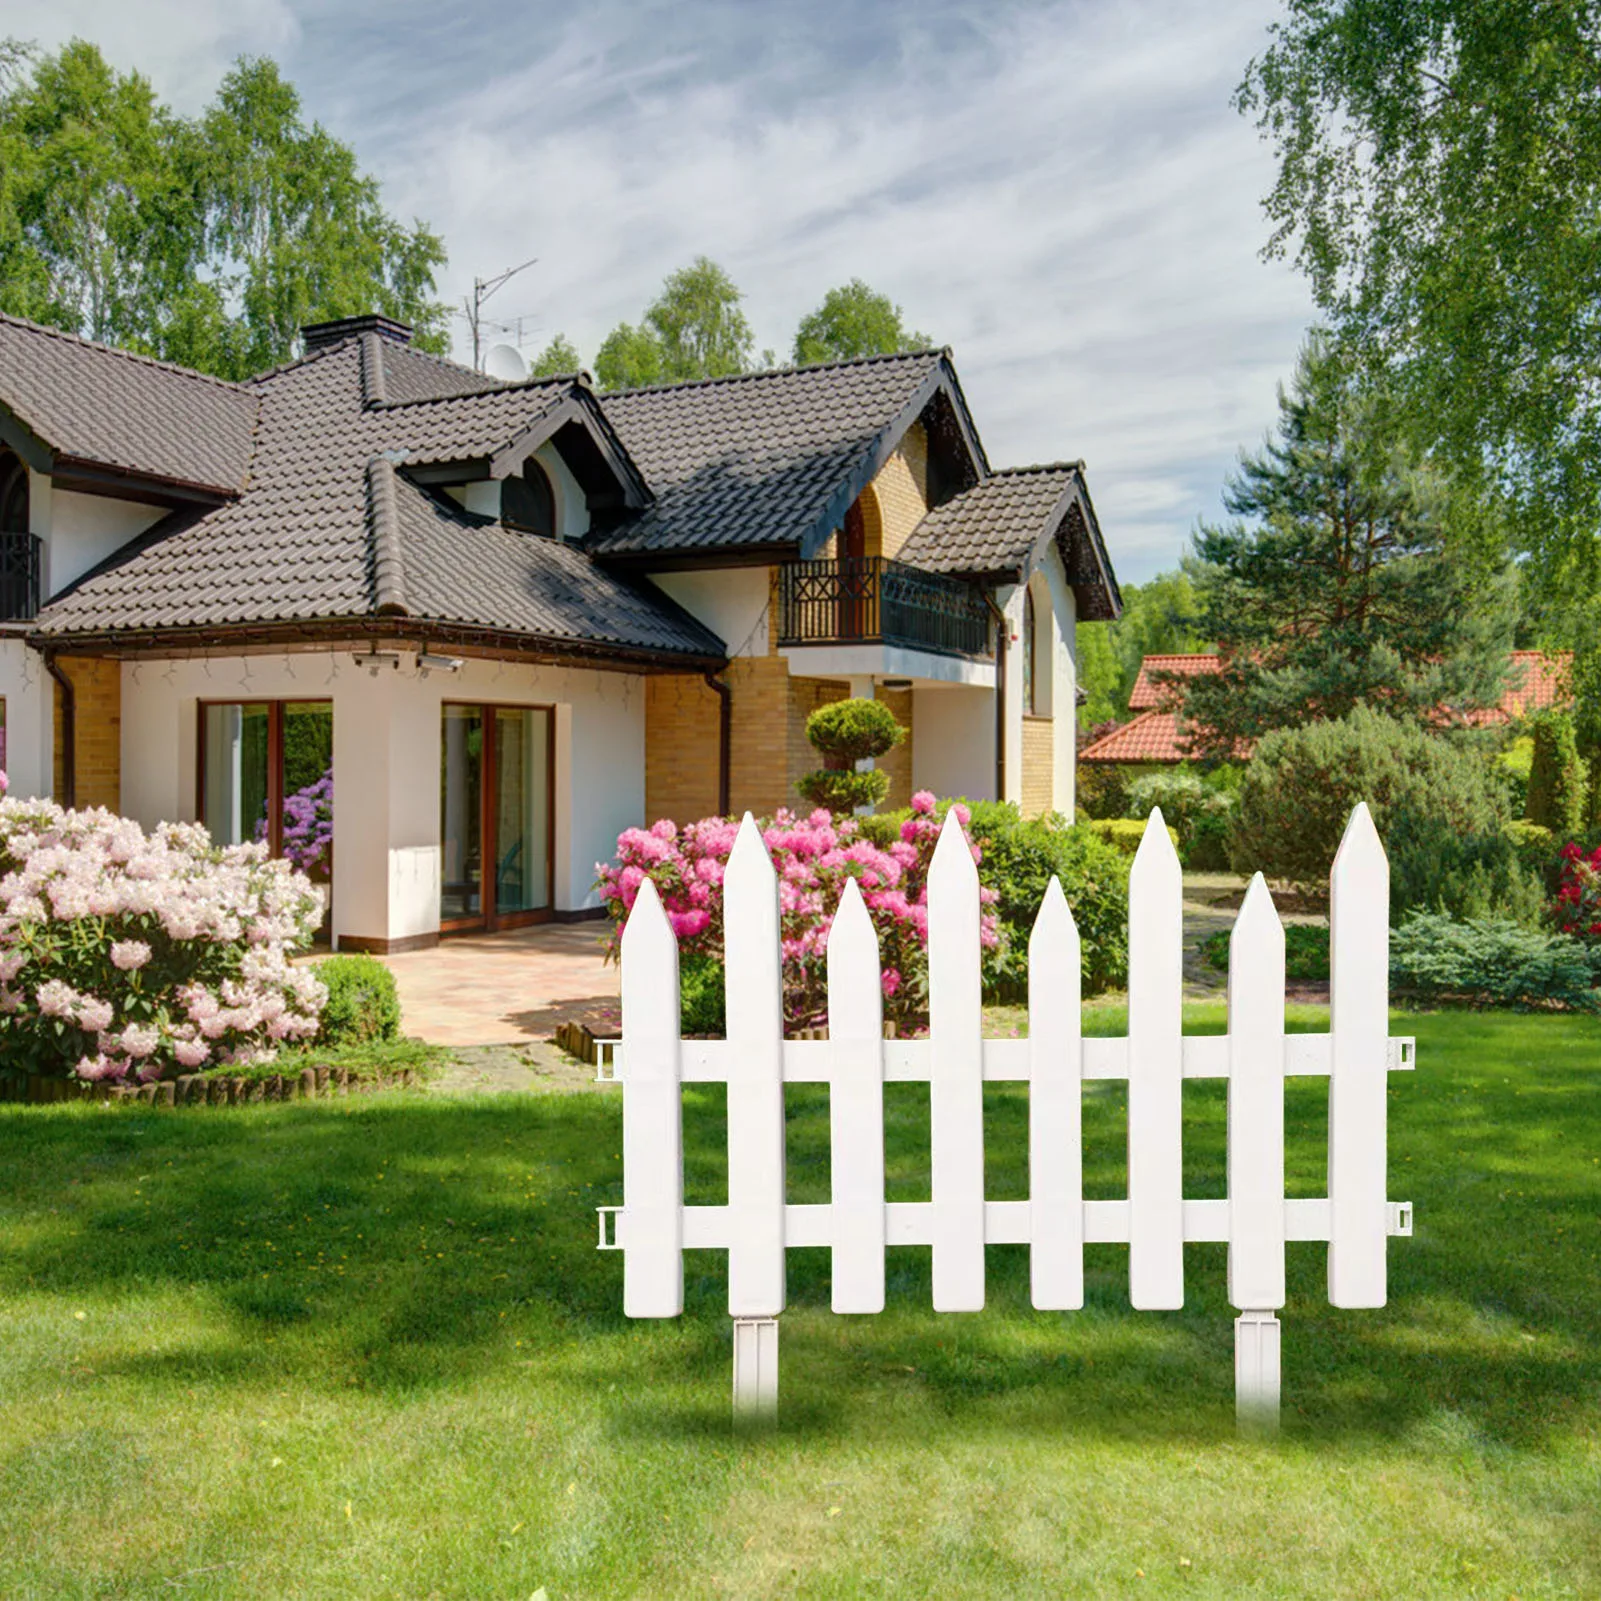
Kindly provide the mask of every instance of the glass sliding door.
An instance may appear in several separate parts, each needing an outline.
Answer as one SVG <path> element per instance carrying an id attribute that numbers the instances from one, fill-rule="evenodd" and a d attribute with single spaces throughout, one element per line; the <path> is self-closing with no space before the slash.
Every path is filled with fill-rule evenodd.
<path id="1" fill-rule="evenodd" d="M 552 903 L 552 781 L 553 713 L 547 708 L 445 704 L 442 709 L 441 788 L 441 922 L 446 928 L 496 928 L 533 920 L 548 912 Z"/>
<path id="2" fill-rule="evenodd" d="M 269 829 L 271 777 L 270 770 L 271 703 L 227 703 L 204 705 L 202 731 L 204 751 L 201 817 L 217 844 L 232 845 L 266 839 Z"/>

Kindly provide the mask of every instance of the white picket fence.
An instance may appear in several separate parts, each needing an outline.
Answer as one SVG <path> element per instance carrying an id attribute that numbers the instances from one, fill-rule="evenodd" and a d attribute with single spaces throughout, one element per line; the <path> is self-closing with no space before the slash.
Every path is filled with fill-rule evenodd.
<path id="1" fill-rule="evenodd" d="M 736 1414 L 764 1416 L 777 1410 L 777 1318 L 786 1306 L 786 1247 L 830 1246 L 833 1311 L 868 1315 L 884 1309 L 887 1246 L 931 1245 L 933 1310 L 966 1313 L 984 1308 L 986 1244 L 1028 1244 L 1034 1307 L 1068 1312 L 1083 1306 L 1083 1245 L 1127 1242 L 1131 1306 L 1154 1312 L 1183 1306 L 1185 1242 L 1227 1242 L 1229 1298 L 1236 1310 L 1236 1397 L 1243 1426 L 1276 1426 L 1286 1241 L 1327 1241 L 1329 1302 L 1345 1309 L 1385 1304 L 1387 1236 L 1411 1233 L 1411 1205 L 1386 1199 L 1387 1071 L 1413 1066 L 1413 1041 L 1388 1037 L 1388 863 L 1365 804 L 1351 816 L 1331 876 L 1331 1025 L 1328 1034 L 1286 1034 L 1284 932 L 1263 878 L 1254 877 L 1231 933 L 1226 1036 L 1182 1035 L 1182 869 L 1159 810 L 1152 813 L 1130 873 L 1128 1036 L 1082 1037 L 1079 939 L 1070 908 L 1053 878 L 1030 938 L 1028 1038 L 982 1038 L 978 872 L 954 814 L 948 815 L 929 870 L 929 1037 L 884 1040 L 878 943 L 857 885 L 847 884 L 827 944 L 828 1038 L 784 1039 L 777 881 L 756 824 L 746 815 L 725 874 L 727 1038 L 681 1040 L 677 944 L 653 886 L 644 882 L 621 940 L 622 1038 L 612 1069 L 623 1085 L 624 1205 L 600 1210 L 601 1247 L 624 1252 L 624 1313 L 631 1318 L 675 1318 L 683 1309 L 683 1250 L 727 1250 Z M 885 1202 L 883 1084 L 904 1080 L 930 1084 L 932 1199 L 918 1204 Z M 830 1085 L 832 1200 L 824 1205 L 785 1202 L 784 1083 Z M 1128 1080 L 1128 1198 L 1086 1201 L 1082 1188 L 1081 1100 L 1084 1079 Z M 1182 1190 L 1182 1079 L 1227 1078 L 1227 1200 L 1185 1200 Z M 681 1085 L 727 1083 L 727 1205 L 683 1205 Z M 1299 1075 L 1329 1078 L 1328 1198 L 1284 1197 L 1284 1077 Z M 985 1200 L 983 1083 L 1029 1084 L 1029 1200 Z"/>

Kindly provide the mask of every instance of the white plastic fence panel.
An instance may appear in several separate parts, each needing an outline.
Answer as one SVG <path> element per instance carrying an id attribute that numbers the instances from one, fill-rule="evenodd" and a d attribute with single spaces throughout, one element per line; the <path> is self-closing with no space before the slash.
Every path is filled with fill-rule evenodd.
<path id="1" fill-rule="evenodd" d="M 1328 1262 L 1330 1304 L 1353 1309 L 1385 1305 L 1388 1216 L 1386 1108 L 1388 1061 L 1388 863 L 1366 803 L 1357 805 L 1348 823 L 1331 873 L 1331 1057 L 1328 1171 L 1331 1229 Z"/>
<path id="2" fill-rule="evenodd" d="M 928 960 L 929 966 L 931 1183 L 935 1233 L 932 1249 L 932 1298 L 935 1311 L 981 1311 L 985 1300 L 985 1243 L 979 879 L 968 842 L 952 807 L 947 816 L 930 863 L 928 878 Z"/>
<path id="3" fill-rule="evenodd" d="M 1136 1310 L 1178 1309 L 1184 1300 L 1182 1158 L 1182 869 L 1159 807 L 1151 812 L 1131 869 L 1129 896 L 1129 986 L 1128 1191 L 1130 1218 L 1130 1300 Z"/>
<path id="4" fill-rule="evenodd" d="M 726 1033 L 730 1048 L 727 1085 L 728 1203 L 733 1226 L 728 1265 L 729 1313 L 734 1318 L 761 1318 L 779 1315 L 786 1303 L 784 1211 L 786 1170 L 783 1076 L 783 1030 L 780 922 L 777 878 L 758 828 L 747 812 L 728 862 L 724 880 Z"/>
<path id="5" fill-rule="evenodd" d="M 837 1313 L 878 1313 L 885 1308 L 885 1170 L 883 1088 L 883 1004 L 879 950 L 871 919 L 855 879 L 848 880 L 830 929 L 827 950 L 831 1140 L 832 1310 Z"/>
<path id="6" fill-rule="evenodd" d="M 622 936 L 620 957 L 622 1024 L 628 1043 L 628 1070 L 623 1104 L 624 1211 L 627 1226 L 620 1239 L 624 1255 L 624 1312 L 630 1318 L 677 1317 L 683 1308 L 683 1243 L 679 972 L 676 940 L 652 882 L 643 881 Z"/>
<path id="7" fill-rule="evenodd" d="M 1083 1271 L 1081 961 L 1079 933 L 1057 878 L 1052 877 L 1032 931 L 1029 947 L 1029 1171 L 1032 1305 L 1041 1310 L 1075 1310 L 1083 1305 Z"/>
<path id="8" fill-rule="evenodd" d="M 1228 996 L 1229 1065 L 1227 1135 L 1227 1183 L 1229 1210 L 1228 1294 L 1237 1309 L 1262 1311 L 1280 1308 L 1285 1300 L 1284 1120 L 1284 1046 L 1285 940 L 1282 925 L 1261 873 L 1253 877 L 1230 936 Z"/>

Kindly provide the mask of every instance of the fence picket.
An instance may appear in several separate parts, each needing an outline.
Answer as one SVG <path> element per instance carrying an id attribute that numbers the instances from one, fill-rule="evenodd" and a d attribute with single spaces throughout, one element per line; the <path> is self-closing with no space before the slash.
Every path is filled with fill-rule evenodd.
<path id="1" fill-rule="evenodd" d="M 1328 1174 L 1331 1226 L 1328 1260 L 1329 1300 L 1334 1307 L 1381 1307 L 1386 1301 L 1387 1204 L 1386 1189 L 1387 1152 L 1386 1125 L 1388 1008 L 1388 863 L 1367 805 L 1359 802 L 1347 825 L 1331 873 L 1331 1051 Z"/>
<path id="2" fill-rule="evenodd" d="M 1082 1084 L 1081 1037 L 1081 952 L 1078 931 L 1057 877 L 1052 875 L 1029 942 L 1029 1166 L 1032 1305 L 1041 1310 L 1075 1310 L 1083 1305 Z"/>
<path id="3" fill-rule="evenodd" d="M 832 1230 L 832 1309 L 837 1313 L 878 1313 L 885 1305 L 885 1231 L 883 1075 L 883 999 L 878 945 L 872 922 L 855 879 L 849 879 L 829 931 L 827 954 L 830 1078 Z"/>
<path id="4" fill-rule="evenodd" d="M 727 864 L 724 881 L 726 1032 L 731 1049 L 727 1089 L 728 1203 L 733 1226 L 728 1265 L 729 1313 L 736 1318 L 773 1317 L 783 1310 L 787 1299 L 784 1232 L 785 1162 L 782 983 L 778 881 L 754 818 L 746 812 Z"/>
<path id="5" fill-rule="evenodd" d="M 983 1133 L 979 880 L 971 850 L 953 807 L 947 814 L 928 872 L 928 950 L 930 1018 L 930 1109 L 932 1198 L 935 1226 L 932 1260 L 933 1306 L 938 1311 L 981 1311 L 985 1300 Z"/>
<path id="6" fill-rule="evenodd" d="M 624 1313 L 629 1318 L 677 1317 L 683 1310 L 683 1240 L 679 974 L 677 944 L 652 881 L 643 881 L 622 935 L 620 956 L 622 1023 L 627 1040 L 628 1064 L 623 1107 L 624 1207 L 626 1226 L 620 1237 L 624 1258 Z"/>
<path id="7" fill-rule="evenodd" d="M 1152 809 L 1131 869 L 1129 896 L 1129 1000 L 1128 1181 L 1130 1216 L 1130 1297 L 1133 1308 L 1143 1310 L 1177 1309 L 1183 1306 L 1182 1095 L 1182 869 L 1159 807 Z"/>
<path id="8" fill-rule="evenodd" d="M 1283 1306 L 1285 1297 L 1284 1123 L 1284 1040 L 1285 940 L 1283 928 L 1261 873 L 1252 879 L 1230 936 L 1228 986 L 1229 1069 L 1226 1161 L 1230 1235 L 1227 1268 L 1229 1301 L 1239 1310 L 1269 1311 Z"/>

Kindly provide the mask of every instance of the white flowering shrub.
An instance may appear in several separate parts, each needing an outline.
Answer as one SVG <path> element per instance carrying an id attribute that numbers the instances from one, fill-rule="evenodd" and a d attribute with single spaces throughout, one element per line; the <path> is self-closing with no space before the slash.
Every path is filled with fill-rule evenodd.
<path id="1" fill-rule="evenodd" d="M 280 1044 L 315 1037 L 327 992 L 310 968 L 291 966 L 290 956 L 308 946 L 323 914 L 321 892 L 307 877 L 254 843 L 219 849 L 201 826 L 164 824 L 148 836 L 138 824 L 102 809 L 67 811 L 51 803 L 0 798 L 0 1061 L 38 1075 L 146 1081 L 174 1072 L 269 1059 Z"/>

